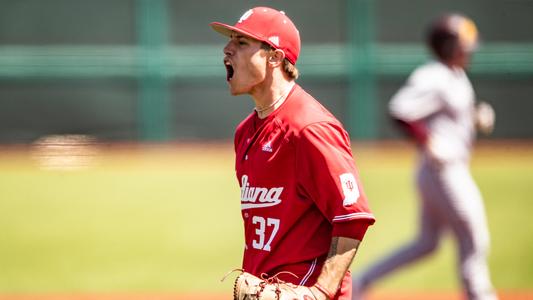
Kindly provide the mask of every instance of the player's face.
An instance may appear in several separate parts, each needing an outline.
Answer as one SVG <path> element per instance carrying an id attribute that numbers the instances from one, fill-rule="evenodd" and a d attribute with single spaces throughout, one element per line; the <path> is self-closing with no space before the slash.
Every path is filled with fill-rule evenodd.
<path id="1" fill-rule="evenodd" d="M 267 72 L 267 59 L 268 53 L 262 48 L 262 42 L 256 40 L 245 36 L 234 33 L 224 48 L 224 62 L 227 72 L 227 81 L 232 95 L 236 95 L 248 93 L 253 93 L 254 89 L 257 89 L 265 80 Z"/>
<path id="2" fill-rule="evenodd" d="M 471 53 L 466 51 L 460 51 L 462 52 L 458 55 L 457 64 L 457 65 L 464 69 L 466 69 L 468 66 L 470 62 L 470 59 Z"/>
<path id="3" fill-rule="evenodd" d="M 464 69 L 468 67 L 472 53 L 471 51 L 466 49 L 460 45 L 458 45 L 455 49 L 454 53 L 451 59 L 450 60 L 450 64 L 457 67 Z"/>
<path id="4" fill-rule="evenodd" d="M 458 27 L 454 30 L 458 33 L 456 39 L 454 42 L 454 51 L 452 59 L 452 65 L 465 69 L 469 64 L 471 56 L 476 49 L 478 45 L 478 33 L 475 24 L 470 20 L 461 18 L 456 22 Z"/>

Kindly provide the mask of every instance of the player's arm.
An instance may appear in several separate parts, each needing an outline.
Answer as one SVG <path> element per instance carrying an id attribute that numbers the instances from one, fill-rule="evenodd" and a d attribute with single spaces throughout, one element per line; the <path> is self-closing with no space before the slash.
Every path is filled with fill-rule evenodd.
<path id="1" fill-rule="evenodd" d="M 425 145 L 428 141 L 428 130 L 423 120 L 439 111 L 445 106 L 443 99 L 442 84 L 440 79 L 442 76 L 441 72 L 426 68 L 422 68 L 415 71 L 409 78 L 406 84 L 397 91 L 390 100 L 388 109 L 391 117 L 399 128 L 421 146 Z"/>
<path id="2" fill-rule="evenodd" d="M 392 117 L 393 120 L 398 127 L 408 136 L 415 141 L 416 144 L 420 146 L 424 146 L 428 140 L 429 134 L 427 127 L 425 123 L 421 121 L 412 121 L 410 122 L 399 119 Z"/>
<path id="3" fill-rule="evenodd" d="M 436 91 L 427 90 L 427 87 L 421 87 L 415 83 L 411 83 L 401 88 L 391 99 L 389 106 L 389 113 L 395 124 L 408 136 L 415 141 L 418 145 L 423 146 L 428 141 L 428 131 L 424 119 L 440 110 L 442 106 L 441 98 L 436 95 Z"/>
<path id="4" fill-rule="evenodd" d="M 391 99 L 389 103 L 389 113 L 396 125 L 414 141 L 427 155 L 431 162 L 437 166 L 441 165 L 443 159 L 439 154 L 438 148 L 440 143 L 436 137 L 432 135 L 426 124 L 426 119 L 432 115 L 437 113 L 446 107 L 446 94 L 443 90 L 442 81 L 443 73 L 437 69 L 431 69 L 423 68 L 414 72 L 408 80 L 407 84 L 402 87 Z"/>
<path id="5" fill-rule="evenodd" d="M 301 176 L 302 187 L 315 201 L 317 207 L 332 223 L 332 237 L 327 257 L 315 284 L 310 289 L 318 300 L 331 299 L 337 292 L 354 258 L 360 243 L 363 239 L 368 227 L 374 223 L 374 219 L 366 202 L 366 197 L 360 185 L 351 152 L 348 134 L 341 128 L 329 123 L 315 123 L 300 133 L 302 137 L 299 141 L 299 156 L 302 163 L 299 167 Z M 333 174 L 324 170 L 336 170 L 338 175 Z M 334 195 L 337 201 L 327 201 Z"/>
<path id="6" fill-rule="evenodd" d="M 437 166 L 441 166 L 443 159 L 439 155 L 439 147 L 441 147 L 440 143 L 435 136 L 431 136 L 429 131 L 424 121 L 406 121 L 398 119 L 393 118 L 398 127 L 426 153 L 433 165 Z"/>
<path id="7" fill-rule="evenodd" d="M 335 295 L 341 284 L 342 280 L 349 268 L 354 258 L 360 243 L 360 240 L 346 237 L 333 237 L 328 255 L 316 284 L 310 288 L 312 292 L 318 300 L 328 299 L 332 299 Z"/>

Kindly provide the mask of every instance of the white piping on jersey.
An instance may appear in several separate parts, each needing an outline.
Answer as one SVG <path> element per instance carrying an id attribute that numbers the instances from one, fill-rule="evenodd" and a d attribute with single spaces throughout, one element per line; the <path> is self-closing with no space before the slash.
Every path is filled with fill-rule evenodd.
<path id="1" fill-rule="evenodd" d="M 282 187 L 267 188 L 263 187 L 251 187 L 248 181 L 248 176 L 243 174 L 241 181 L 241 210 L 252 208 L 258 208 L 274 206 L 280 204 L 281 202 L 280 196 L 284 188 Z"/>
<path id="2" fill-rule="evenodd" d="M 263 208 L 267 207 L 274 206 L 280 203 L 281 201 L 280 202 L 268 203 L 253 203 L 241 204 L 241 210 L 249 209 L 254 208 Z"/>
<path id="3" fill-rule="evenodd" d="M 316 267 L 317 259 L 318 258 L 315 258 L 312 263 L 309 270 L 308 271 L 299 284 L 299 285 L 303 286 L 307 281 L 314 271 Z"/>
<path id="4" fill-rule="evenodd" d="M 372 214 L 363 212 L 356 212 L 358 213 L 353 213 L 345 215 L 336 216 L 333 218 L 333 222 L 337 221 L 341 221 L 355 219 L 368 218 L 373 219 L 374 217 Z"/>

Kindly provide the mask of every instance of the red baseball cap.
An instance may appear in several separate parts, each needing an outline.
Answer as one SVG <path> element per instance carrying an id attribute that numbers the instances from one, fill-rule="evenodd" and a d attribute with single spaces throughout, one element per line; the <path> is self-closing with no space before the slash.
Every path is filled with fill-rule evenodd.
<path id="1" fill-rule="evenodd" d="M 294 65 L 298 58 L 300 50 L 300 37 L 297 29 L 291 20 L 287 17 L 283 11 L 279 11 L 268 7 L 255 7 L 245 12 L 234 26 L 218 22 L 211 23 L 210 26 L 216 31 L 226 36 L 231 36 L 232 32 L 237 32 L 268 44 L 276 49 L 283 50 L 287 59 Z"/>

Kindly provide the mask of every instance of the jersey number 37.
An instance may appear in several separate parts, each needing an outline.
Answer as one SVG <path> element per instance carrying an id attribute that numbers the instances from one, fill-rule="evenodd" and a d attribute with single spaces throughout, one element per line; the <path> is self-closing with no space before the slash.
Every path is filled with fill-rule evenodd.
<path id="1" fill-rule="evenodd" d="M 256 239 L 252 240 L 252 247 L 259 250 L 271 251 L 271 244 L 273 240 L 279 229 L 280 223 L 280 219 L 268 218 L 264 218 L 260 216 L 254 216 L 252 220 L 253 224 L 258 225 L 255 231 L 256 235 Z M 268 230 L 269 234 L 266 234 Z"/>

